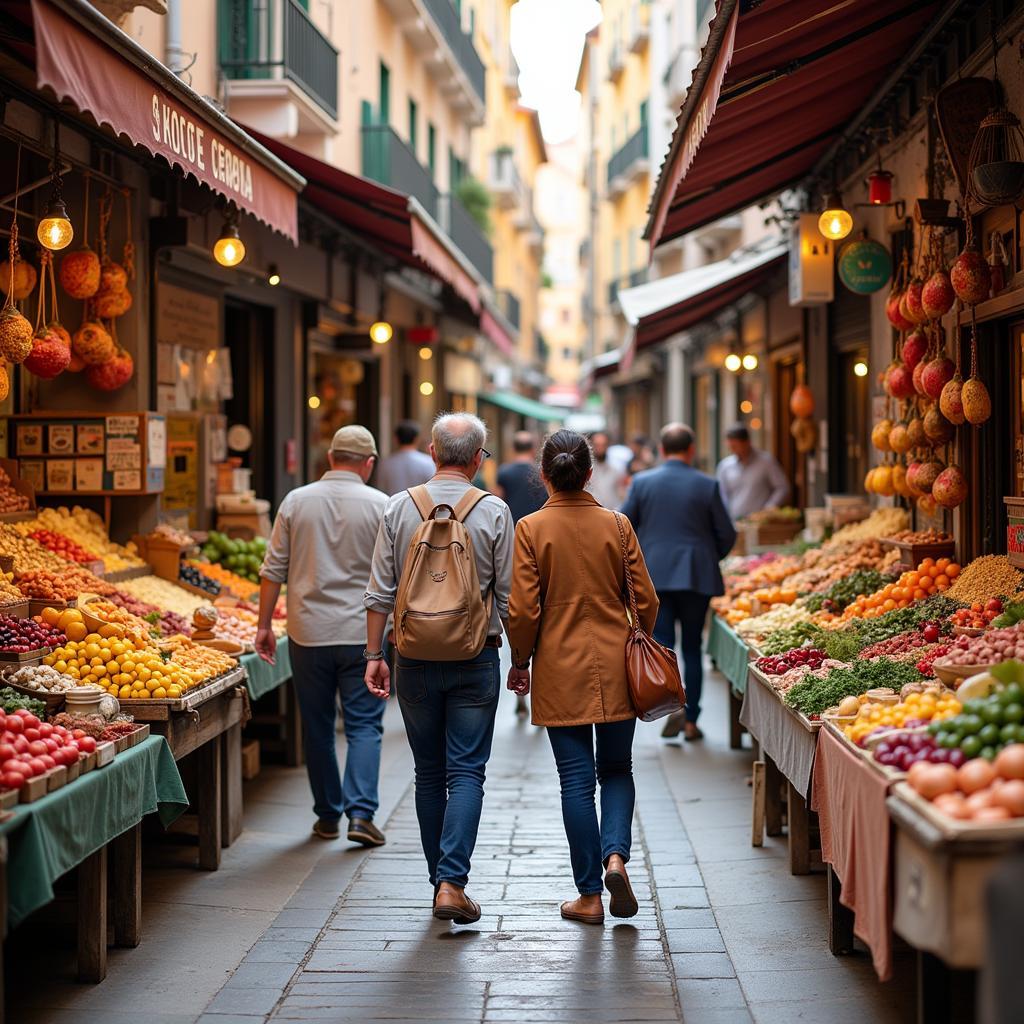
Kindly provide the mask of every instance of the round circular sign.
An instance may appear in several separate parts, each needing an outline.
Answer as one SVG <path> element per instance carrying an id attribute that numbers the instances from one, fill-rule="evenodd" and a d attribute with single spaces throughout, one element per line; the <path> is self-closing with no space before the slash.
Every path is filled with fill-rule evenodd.
<path id="1" fill-rule="evenodd" d="M 230 450 L 238 452 L 246 452 L 252 447 L 253 436 L 251 431 L 245 424 L 235 424 L 230 427 L 227 434 L 227 442 Z"/>
<path id="2" fill-rule="evenodd" d="M 892 270 L 892 262 L 889 250 L 879 242 L 869 239 L 859 239 L 849 243 L 840 250 L 838 261 L 838 271 L 840 279 L 847 288 L 858 294 L 868 294 L 881 290 L 889 280 Z"/>

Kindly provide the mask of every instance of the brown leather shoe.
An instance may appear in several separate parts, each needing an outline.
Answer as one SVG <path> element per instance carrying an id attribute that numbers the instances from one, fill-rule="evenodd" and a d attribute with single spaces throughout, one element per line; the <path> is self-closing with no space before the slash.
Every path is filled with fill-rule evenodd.
<path id="1" fill-rule="evenodd" d="M 441 882 L 438 887 L 434 902 L 433 917 L 439 920 L 447 920 L 460 925 L 476 923 L 481 917 L 481 907 L 466 895 L 463 888 L 448 882 Z"/>
<path id="2" fill-rule="evenodd" d="M 605 879 L 605 886 L 611 896 L 609 910 L 612 916 L 618 918 L 629 918 L 638 914 L 638 903 L 631 887 L 624 861 L 621 856 L 614 854 L 609 859 Z"/>
<path id="3" fill-rule="evenodd" d="M 386 844 L 386 838 L 383 832 L 374 825 L 372 821 L 360 818 L 352 818 L 347 833 L 348 840 L 367 847 L 379 847 Z"/>
<path id="4" fill-rule="evenodd" d="M 704 735 L 695 722 L 687 721 L 684 727 L 683 733 L 685 740 L 690 742 L 699 741 L 704 739 Z"/>
<path id="5" fill-rule="evenodd" d="M 603 925 L 605 915 L 600 895 L 590 895 L 588 896 L 581 896 L 574 900 L 565 902 L 561 905 L 560 912 L 563 919 L 576 921 L 587 924 L 596 925 Z"/>
<path id="6" fill-rule="evenodd" d="M 685 721 L 685 712 L 681 711 L 677 711 L 667 717 L 665 724 L 661 733 L 661 738 L 674 738 L 683 730 Z"/>

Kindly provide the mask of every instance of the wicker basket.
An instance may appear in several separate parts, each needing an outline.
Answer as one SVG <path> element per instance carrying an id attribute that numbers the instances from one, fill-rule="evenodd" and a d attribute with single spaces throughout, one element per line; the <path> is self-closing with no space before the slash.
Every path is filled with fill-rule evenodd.
<path id="1" fill-rule="evenodd" d="M 46 705 L 47 715 L 53 715 L 62 710 L 65 704 L 65 698 L 64 693 L 53 693 L 43 690 L 33 690 L 13 682 L 8 678 L 0 676 L 0 685 L 6 685 L 23 695 L 42 702 Z"/>

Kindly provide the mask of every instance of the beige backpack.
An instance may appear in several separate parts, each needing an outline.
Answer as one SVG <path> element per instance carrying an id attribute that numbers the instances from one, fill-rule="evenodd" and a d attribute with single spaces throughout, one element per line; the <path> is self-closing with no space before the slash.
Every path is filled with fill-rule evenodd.
<path id="1" fill-rule="evenodd" d="M 423 520 L 412 537 L 399 584 L 394 612 L 394 635 L 399 654 L 409 659 L 427 661 L 462 661 L 475 659 L 484 647 L 491 618 L 491 594 L 485 604 L 482 596 L 471 539 L 463 522 L 488 492 L 470 487 L 454 508 L 447 504 L 435 505 L 426 486 L 421 485 L 408 491 Z M 436 514 L 445 509 L 449 515 L 440 519 Z"/>

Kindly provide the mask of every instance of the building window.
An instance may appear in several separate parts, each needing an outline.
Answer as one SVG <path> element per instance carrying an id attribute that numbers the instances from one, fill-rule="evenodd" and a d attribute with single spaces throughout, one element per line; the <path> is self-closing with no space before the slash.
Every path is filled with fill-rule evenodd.
<path id="1" fill-rule="evenodd" d="M 415 156 L 418 152 L 418 112 L 416 100 L 408 99 L 408 142 Z"/>
<path id="2" fill-rule="evenodd" d="M 563 359 L 567 361 L 571 361 L 574 357 L 574 350 L 567 346 L 563 348 L 562 355 Z"/>
<path id="3" fill-rule="evenodd" d="M 617 238 L 613 240 L 613 280 L 618 281 L 621 276 L 622 270 L 622 250 L 621 239 Z"/>
<path id="4" fill-rule="evenodd" d="M 455 192 L 466 175 L 466 167 L 465 162 L 456 156 L 453 149 L 449 146 L 448 152 L 449 166 L 449 191 Z"/>
<path id="5" fill-rule="evenodd" d="M 436 129 L 434 124 L 428 122 L 427 131 L 427 150 L 428 168 L 432 181 L 436 176 Z"/>
<path id="6" fill-rule="evenodd" d="M 379 104 L 378 111 L 380 124 L 385 125 L 390 124 L 390 72 L 387 66 L 382 62 L 380 62 L 379 71 Z"/>
<path id="7" fill-rule="evenodd" d="M 640 128 L 646 127 L 648 120 L 648 115 L 649 101 L 645 99 L 640 105 Z"/>
<path id="8" fill-rule="evenodd" d="M 563 324 L 567 324 L 570 322 L 571 314 L 570 308 L 566 307 L 561 310 L 561 318 Z"/>

